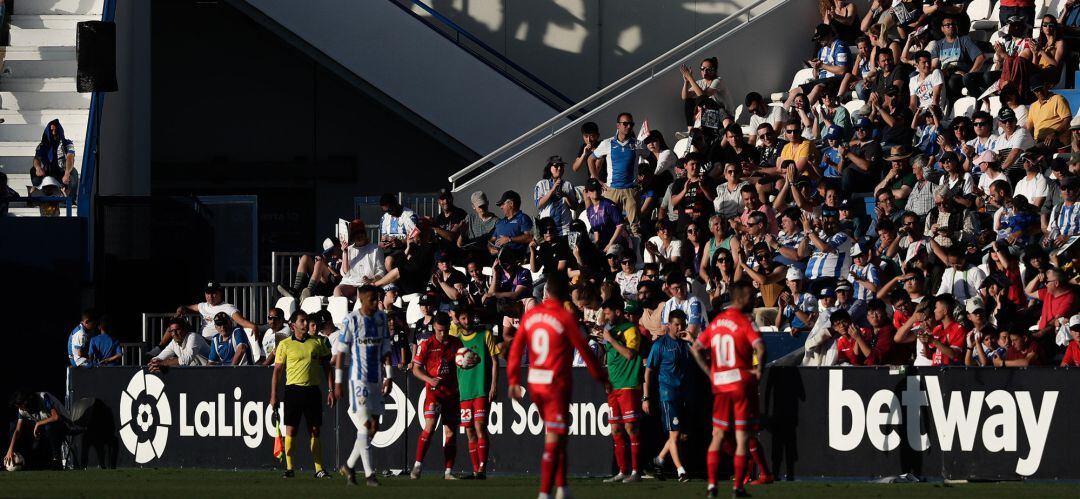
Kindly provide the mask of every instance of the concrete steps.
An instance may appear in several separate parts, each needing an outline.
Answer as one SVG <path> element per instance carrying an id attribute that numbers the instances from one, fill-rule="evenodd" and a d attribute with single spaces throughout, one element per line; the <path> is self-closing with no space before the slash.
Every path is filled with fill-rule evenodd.
<path id="1" fill-rule="evenodd" d="M 105 0 L 18 0 L 12 10 L 10 20 L 10 46 L 6 48 L 4 67 L 9 73 L 0 77 L 0 117 L 5 121 L 0 126 L 0 170 L 7 174 L 10 186 L 23 196 L 27 193 L 34 154 L 47 123 L 58 118 L 64 127 L 66 137 L 74 142 L 76 153 L 76 169 L 81 168 L 91 95 L 76 92 L 76 52 L 77 22 L 100 20 Z M 9 214 L 15 216 L 39 216 L 39 208 L 17 204 L 10 207 Z"/>

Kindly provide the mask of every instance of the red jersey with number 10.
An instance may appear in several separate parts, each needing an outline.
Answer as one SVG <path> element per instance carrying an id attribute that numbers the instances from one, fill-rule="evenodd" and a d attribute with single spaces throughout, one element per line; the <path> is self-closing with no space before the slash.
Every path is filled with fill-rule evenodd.
<path id="1" fill-rule="evenodd" d="M 507 376 L 510 385 L 520 385 L 520 371 L 522 355 L 528 348 L 529 370 L 527 380 L 530 389 L 543 391 L 549 394 L 569 395 L 572 384 L 572 362 L 575 348 L 580 354 L 593 377 L 600 381 L 606 379 L 606 375 L 589 349 L 573 315 L 559 301 L 545 300 L 542 304 L 535 306 L 522 316 L 519 329 L 513 340 L 507 362 Z"/>
<path id="2" fill-rule="evenodd" d="M 753 379 L 753 375 L 749 372 L 753 367 L 754 344 L 762 340 L 757 329 L 744 313 L 736 309 L 729 308 L 716 317 L 704 332 L 697 337 L 697 343 L 710 351 L 710 373 L 714 393 L 737 391 L 741 391 L 744 383 Z"/>

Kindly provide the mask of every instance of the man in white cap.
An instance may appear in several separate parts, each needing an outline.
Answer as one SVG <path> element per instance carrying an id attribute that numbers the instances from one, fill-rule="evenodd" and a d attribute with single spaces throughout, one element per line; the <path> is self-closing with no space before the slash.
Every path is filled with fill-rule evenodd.
<path id="1" fill-rule="evenodd" d="M 1062 203 L 1056 205 L 1051 209 L 1046 241 L 1049 246 L 1060 247 L 1066 242 L 1069 237 L 1080 234 L 1080 206 L 1076 203 L 1080 186 L 1080 178 L 1073 176 L 1067 176 L 1060 180 L 1060 186 L 1062 198 Z"/>
<path id="2" fill-rule="evenodd" d="M 486 244 L 498 220 L 497 216 L 489 210 L 489 203 L 484 191 L 475 191 L 470 196 L 472 211 L 467 215 L 464 228 L 459 234 L 458 243 L 459 247 L 470 250 L 478 247 L 480 251 L 470 252 L 474 255 L 487 255 Z"/>
<path id="3" fill-rule="evenodd" d="M 993 152 L 1004 156 L 1001 162 L 1002 170 L 1006 170 L 1015 163 L 1020 154 L 1030 148 L 1035 146 L 1035 142 L 1030 132 L 1022 126 L 1018 125 L 1018 120 L 1015 112 L 1005 105 L 999 112 L 997 117 L 1001 127 L 1002 134 L 998 136 Z"/>
<path id="4" fill-rule="evenodd" d="M 1064 367 L 1069 366 L 1080 366 L 1080 315 L 1075 315 L 1070 320 L 1068 324 L 1068 341 L 1065 353 L 1060 366 Z"/>
<path id="5" fill-rule="evenodd" d="M 851 254 L 853 262 L 849 269 L 847 279 L 853 287 L 852 296 L 854 303 L 849 309 L 852 313 L 852 317 L 855 322 L 861 324 L 865 318 L 866 305 L 868 301 L 876 297 L 876 293 L 881 285 L 880 269 L 871 263 L 870 247 L 864 248 L 864 244 L 858 243 L 852 247 Z"/>
<path id="6" fill-rule="evenodd" d="M 785 321 L 789 324 L 791 334 L 795 335 L 801 332 L 809 330 L 817 319 L 818 303 L 817 299 L 814 295 L 803 290 L 803 278 L 802 271 L 793 266 L 788 268 L 786 275 L 786 282 L 788 289 L 779 295 L 777 306 L 780 312 L 776 320 L 776 327 L 780 328 Z"/>

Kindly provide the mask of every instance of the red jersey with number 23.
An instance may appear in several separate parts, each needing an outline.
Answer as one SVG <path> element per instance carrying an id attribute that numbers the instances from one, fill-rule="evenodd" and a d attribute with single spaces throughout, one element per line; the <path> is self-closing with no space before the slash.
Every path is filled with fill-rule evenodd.
<path id="1" fill-rule="evenodd" d="M 760 334 L 744 313 L 736 309 L 729 308 L 717 316 L 703 333 L 698 336 L 697 342 L 700 346 L 708 349 L 710 353 L 710 376 L 714 393 L 742 391 L 745 384 L 756 380 L 750 372 L 753 367 L 754 344 L 762 340 Z"/>
<path id="2" fill-rule="evenodd" d="M 522 354 L 528 349 L 529 371 L 526 379 L 530 389 L 554 396 L 569 396 L 573 382 L 572 365 L 574 349 L 580 353 L 593 377 L 598 380 L 606 380 L 606 374 L 588 349 L 586 341 L 577 324 L 576 318 L 557 301 L 546 300 L 522 316 L 519 329 L 513 340 L 507 363 L 507 376 L 510 385 L 519 385 Z"/>

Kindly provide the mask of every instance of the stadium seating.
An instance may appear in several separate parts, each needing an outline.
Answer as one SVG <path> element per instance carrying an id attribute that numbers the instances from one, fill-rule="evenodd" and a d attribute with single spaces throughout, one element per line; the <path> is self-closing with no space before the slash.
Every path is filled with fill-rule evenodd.
<path id="1" fill-rule="evenodd" d="M 280 297 L 275 304 L 275 307 L 280 309 L 284 312 L 284 317 L 288 318 L 292 316 L 296 309 L 296 299 L 292 297 Z"/>
<path id="2" fill-rule="evenodd" d="M 311 296 L 305 299 L 304 299 L 300 306 L 300 309 L 309 314 L 323 310 L 324 296 Z"/>
<path id="3" fill-rule="evenodd" d="M 340 327 L 349 311 L 348 298 L 341 296 L 333 296 L 328 298 L 326 310 L 330 313 L 334 324 Z"/>

